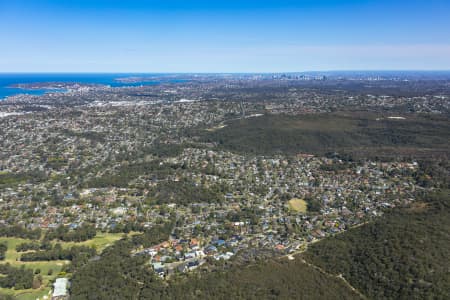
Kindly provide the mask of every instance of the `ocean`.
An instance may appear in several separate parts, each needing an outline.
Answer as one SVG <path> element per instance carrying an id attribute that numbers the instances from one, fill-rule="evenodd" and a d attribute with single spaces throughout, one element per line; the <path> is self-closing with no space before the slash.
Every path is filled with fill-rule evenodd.
<path id="1" fill-rule="evenodd" d="M 168 74 L 142 74 L 120 73 L 115 74 L 111 73 L 106 74 L 96 73 L 89 73 L 85 74 L 81 73 L 0 73 L 0 101 L 5 99 L 10 96 L 21 94 L 41 95 L 47 92 L 64 91 L 62 90 L 34 89 L 32 90 L 15 88 L 11 88 L 11 85 L 22 83 L 53 82 L 72 82 L 88 84 L 99 84 L 108 85 L 114 87 L 149 85 L 156 85 L 161 83 L 161 81 L 147 81 L 132 83 L 122 83 L 114 80 L 118 78 L 129 77 L 144 77 L 157 76 L 161 78 L 171 76 Z M 177 79 L 167 79 L 171 82 L 179 82 L 184 81 Z"/>

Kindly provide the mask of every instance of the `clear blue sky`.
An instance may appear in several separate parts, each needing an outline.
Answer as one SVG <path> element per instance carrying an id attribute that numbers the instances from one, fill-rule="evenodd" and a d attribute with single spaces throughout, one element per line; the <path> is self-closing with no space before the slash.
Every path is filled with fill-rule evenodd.
<path id="1" fill-rule="evenodd" d="M 370 1 L 336 0 L 256 1 L 234 0 L 185 1 L 164 0 L 158 1 L 112 0 L 0 0 L 0 72 L 278 72 L 320 70 L 428 70 L 433 69 L 450 70 L 450 0 L 376 0 Z"/>

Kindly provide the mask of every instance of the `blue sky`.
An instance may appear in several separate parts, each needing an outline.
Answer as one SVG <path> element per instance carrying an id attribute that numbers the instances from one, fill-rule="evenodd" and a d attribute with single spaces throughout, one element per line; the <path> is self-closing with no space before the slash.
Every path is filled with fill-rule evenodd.
<path id="1" fill-rule="evenodd" d="M 0 72 L 276 72 L 329 70 L 450 70 L 450 1 L 390 0 L 364 1 L 343 0 L 251 1 L 239 0 L 216 1 L 195 1 L 77 0 L 0 0 Z"/>

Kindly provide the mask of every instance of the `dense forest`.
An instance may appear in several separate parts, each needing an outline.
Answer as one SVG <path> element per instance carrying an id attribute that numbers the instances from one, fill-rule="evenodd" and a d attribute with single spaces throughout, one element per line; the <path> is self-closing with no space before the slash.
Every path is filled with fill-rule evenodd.
<path id="1" fill-rule="evenodd" d="M 31 239 L 35 240 L 40 239 L 41 235 L 41 230 L 40 228 L 34 229 L 27 229 L 21 226 L 17 225 L 15 226 L 0 226 L 0 236 L 5 237 L 14 237 L 26 239 Z"/>
<path id="2" fill-rule="evenodd" d="M 5 255 L 8 248 L 7 244 L 5 243 L 0 243 L 0 260 L 4 260 L 5 259 Z"/>
<path id="3" fill-rule="evenodd" d="M 82 226 L 72 230 L 69 229 L 69 227 L 61 225 L 55 229 L 47 231 L 45 235 L 44 240 L 50 241 L 55 239 L 67 242 L 73 241 L 74 242 L 80 242 L 84 241 L 89 240 L 95 237 L 97 232 L 94 226 L 85 224 L 82 225 Z"/>
<path id="4" fill-rule="evenodd" d="M 106 173 L 102 176 L 91 179 L 85 186 L 91 188 L 118 187 L 128 187 L 130 182 L 140 176 L 147 176 L 152 179 L 164 178 L 174 173 L 179 166 L 175 165 L 163 164 L 158 160 L 153 160 L 155 161 L 127 164 L 121 165 L 118 169 L 111 173 Z"/>
<path id="5" fill-rule="evenodd" d="M 153 275 L 153 273 L 145 263 L 145 257 L 130 257 L 129 250 L 133 244 L 130 240 L 122 240 L 103 253 L 101 259 L 88 264 L 74 275 L 71 290 L 73 299 L 294 299 L 362 299 L 339 279 L 322 273 L 304 264 L 301 260 L 289 261 L 285 259 L 262 262 L 243 268 L 237 265 L 228 270 L 203 274 L 195 275 L 170 281 L 168 286 Z"/>
<path id="6" fill-rule="evenodd" d="M 325 274 L 305 264 L 299 259 L 289 261 L 285 258 L 256 263 L 247 267 L 235 266 L 225 271 L 194 275 L 187 279 L 177 279 L 170 282 L 168 287 L 150 288 L 144 288 L 140 294 L 140 299 L 256 299 L 362 299 L 358 294 L 352 291 L 342 280 Z"/>
<path id="7" fill-rule="evenodd" d="M 150 228 L 142 234 L 120 240 L 104 250 L 98 259 L 91 260 L 82 265 L 73 266 L 75 270 L 72 280 L 71 293 L 71 299 L 138 299 L 140 291 L 144 288 L 162 288 L 162 282 L 156 278 L 148 263 L 147 265 L 148 258 L 141 256 L 132 256 L 130 251 L 138 246 L 148 247 L 167 239 L 173 228 L 173 222 Z"/>
<path id="8" fill-rule="evenodd" d="M 449 191 L 445 190 L 429 196 L 423 196 L 423 200 L 415 203 L 409 208 L 397 209 L 371 223 L 336 236 L 325 239 L 311 246 L 304 255 L 307 260 L 332 274 L 341 274 L 355 287 L 368 297 L 374 299 L 447 299 L 450 294 L 450 197 Z"/>
<path id="9" fill-rule="evenodd" d="M 85 246 L 73 246 L 67 249 L 63 249 L 60 244 L 56 244 L 55 246 L 50 249 L 46 250 L 39 250 L 37 251 L 24 253 L 20 258 L 21 261 L 40 261 L 63 260 L 67 260 L 74 261 L 84 259 L 88 259 L 92 257 L 96 254 L 96 250 L 92 248 Z"/>
<path id="10" fill-rule="evenodd" d="M 292 116 L 288 115 L 269 115 L 232 121 L 228 123 L 226 127 L 215 131 L 209 131 L 201 134 L 203 141 L 214 142 L 227 150 L 261 155 L 309 153 L 323 156 L 329 152 L 336 152 L 348 154 L 357 158 L 380 158 L 405 157 L 428 157 L 432 155 L 448 154 L 450 150 L 448 142 L 450 138 L 450 125 L 445 117 L 413 114 L 404 115 L 404 119 L 390 119 L 382 114 L 366 113 L 360 112 L 344 113 L 336 113 L 301 115 Z"/>
<path id="11" fill-rule="evenodd" d="M 0 264 L 0 274 L 3 276 L 0 276 L 0 287 L 5 288 L 11 288 L 13 287 L 17 289 L 27 289 L 32 288 L 33 281 L 34 277 L 33 269 L 25 269 L 25 265 L 19 268 L 13 267 L 8 263 L 6 264 Z"/>
<path id="12" fill-rule="evenodd" d="M 358 294 L 352 291 L 342 280 L 322 273 L 299 260 L 290 261 L 286 259 L 270 260 L 256 263 L 248 267 L 234 266 L 227 270 L 203 274 L 192 275 L 191 278 L 170 280 L 167 287 L 152 288 L 144 288 L 139 295 L 141 299 L 256 299 L 362 299 Z"/>
<path id="13" fill-rule="evenodd" d="M 103 252 L 100 259 L 91 261 L 75 273 L 72 279 L 71 294 L 71 299 L 132 299 L 136 299 L 141 288 L 145 285 L 153 284 L 157 280 L 149 266 L 145 264 L 146 258 L 142 256 L 138 256 L 132 257 L 129 253 L 134 244 L 129 240 L 120 240 Z M 159 281 L 157 286 L 160 286 Z"/>
<path id="14" fill-rule="evenodd" d="M 53 246 L 52 245 L 50 242 L 46 241 L 42 242 L 42 243 L 38 241 L 33 241 L 31 242 L 24 242 L 16 245 L 16 251 L 19 252 L 24 252 L 32 250 L 36 251 L 39 250 L 51 250 Z"/>

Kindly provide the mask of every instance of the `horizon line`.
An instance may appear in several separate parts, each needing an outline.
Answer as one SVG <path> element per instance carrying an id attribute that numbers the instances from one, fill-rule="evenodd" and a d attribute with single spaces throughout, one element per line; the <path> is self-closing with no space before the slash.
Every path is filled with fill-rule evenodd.
<path id="1" fill-rule="evenodd" d="M 264 71 L 260 72 L 256 71 L 231 71 L 233 72 L 219 71 L 210 72 L 200 71 L 197 72 L 193 71 L 170 72 L 164 71 L 93 71 L 0 71 L 0 74 L 277 74 L 288 73 L 292 74 L 297 73 L 322 72 L 326 73 L 349 72 L 450 72 L 450 69 L 337 69 L 335 70 L 318 70 L 296 71 Z"/>

